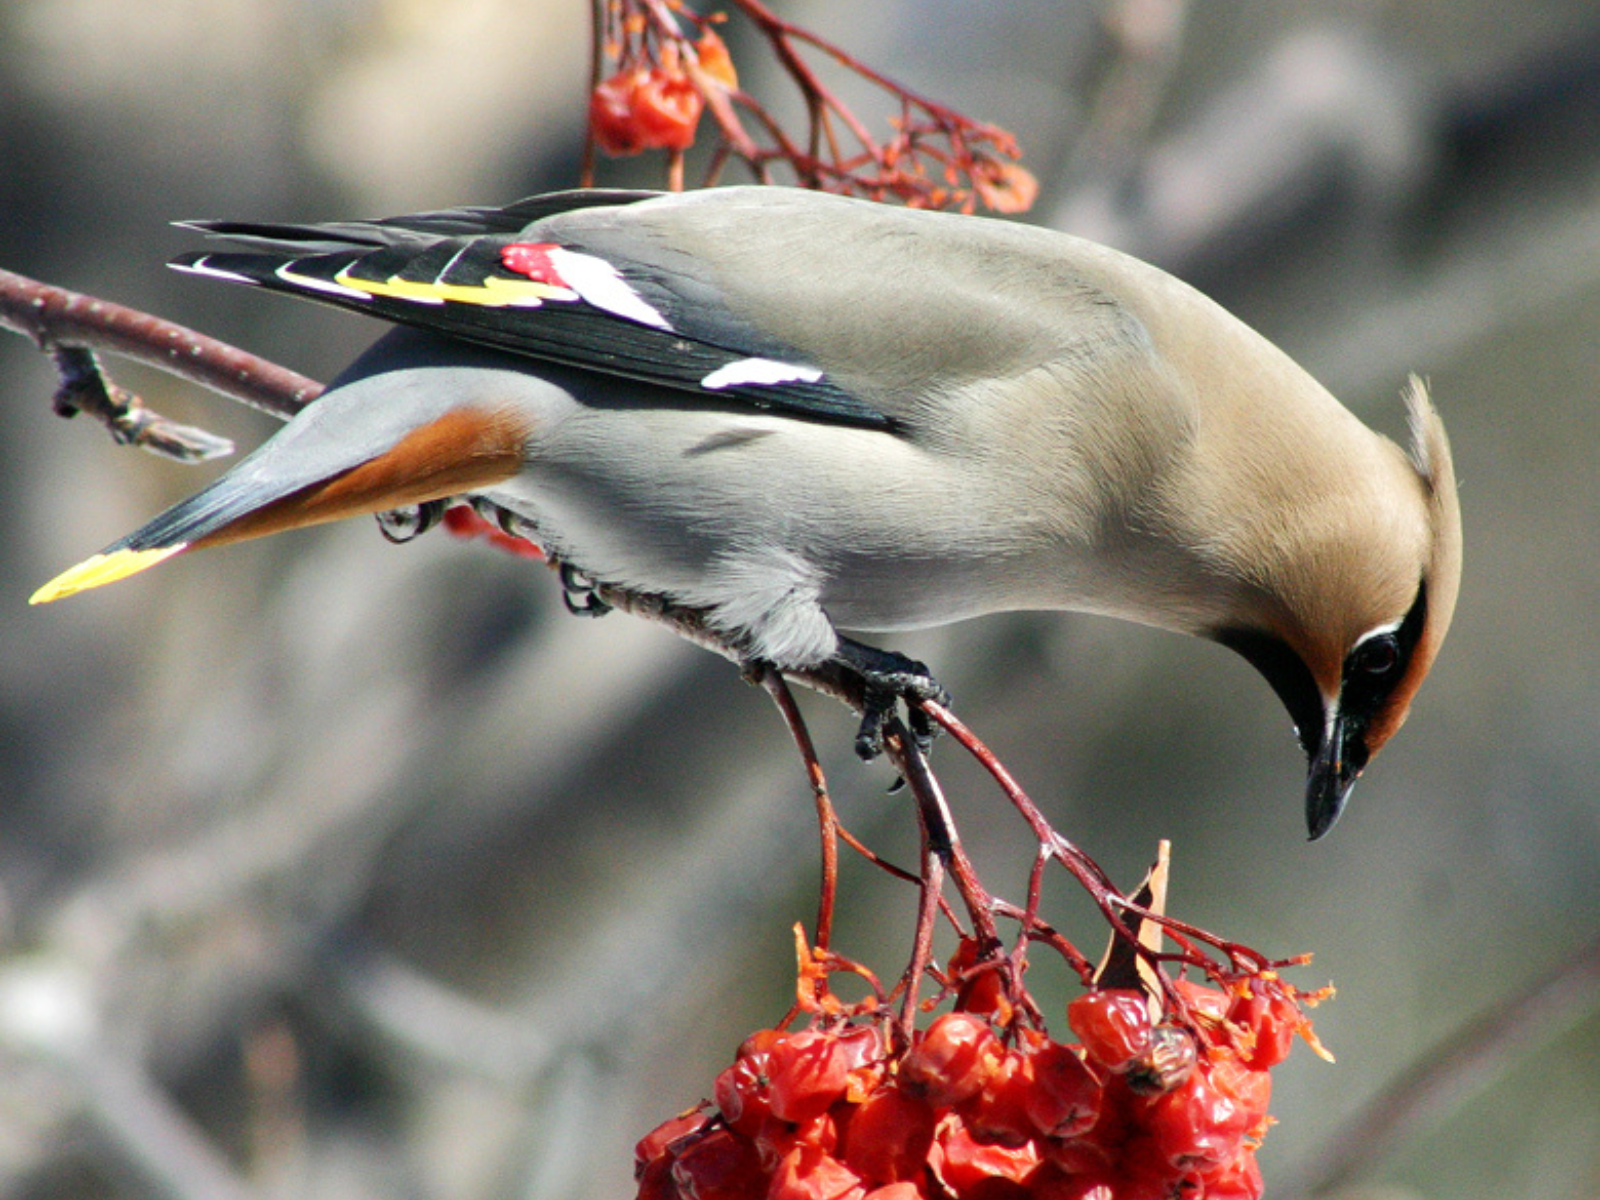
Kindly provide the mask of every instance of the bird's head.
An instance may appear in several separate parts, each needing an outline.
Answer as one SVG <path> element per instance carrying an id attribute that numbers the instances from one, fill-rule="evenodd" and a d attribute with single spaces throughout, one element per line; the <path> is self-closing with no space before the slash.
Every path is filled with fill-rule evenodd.
<path id="1" fill-rule="evenodd" d="M 1411 451 L 1394 474 L 1345 497 L 1352 510 L 1341 528 L 1361 531 L 1300 555 L 1289 574 L 1294 584 L 1278 589 L 1257 623 L 1219 630 L 1215 638 L 1240 653 L 1264 675 L 1289 711 L 1309 763 L 1305 810 L 1311 839 L 1324 835 L 1339 818 L 1357 776 L 1404 722 L 1415 693 L 1431 667 L 1454 612 L 1461 570 L 1462 532 L 1453 466 L 1445 431 L 1420 380 L 1413 378 L 1406 393 L 1411 429 Z"/>

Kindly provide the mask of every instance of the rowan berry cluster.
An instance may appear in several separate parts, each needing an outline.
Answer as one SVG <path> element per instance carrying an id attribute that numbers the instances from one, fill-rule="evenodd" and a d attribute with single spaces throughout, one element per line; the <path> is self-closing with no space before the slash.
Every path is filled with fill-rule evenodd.
<path id="1" fill-rule="evenodd" d="M 691 146 L 705 105 L 703 90 L 706 86 L 736 87 L 736 76 L 725 46 L 715 33 L 707 29 L 694 45 L 667 40 L 659 51 L 659 61 L 630 63 L 596 85 L 590 97 L 590 126 L 598 143 L 609 155 L 629 155 L 652 149 L 685 150 Z M 686 61 L 685 54 L 693 54 L 693 67 Z"/>
<path id="2" fill-rule="evenodd" d="M 1284 1059 L 1297 1032 L 1316 1045 L 1294 990 L 1268 971 L 1214 989 L 1179 979 L 1173 988 L 1184 1019 L 1152 1022 L 1150 1000 L 1141 990 L 1105 989 L 1086 992 L 1068 1007 L 1068 1021 L 1077 1041 L 1064 1044 L 1010 1018 L 1007 1008 L 944 1013 L 899 1050 L 891 1049 L 879 1022 L 838 1019 L 796 1032 L 761 1031 L 748 1038 L 715 1083 L 713 1102 L 669 1120 L 642 1140 L 635 1151 L 640 1200 L 1219 1200 L 1257 1200 L 1263 1190 L 1254 1152 L 1269 1125 L 1270 1069 Z"/>

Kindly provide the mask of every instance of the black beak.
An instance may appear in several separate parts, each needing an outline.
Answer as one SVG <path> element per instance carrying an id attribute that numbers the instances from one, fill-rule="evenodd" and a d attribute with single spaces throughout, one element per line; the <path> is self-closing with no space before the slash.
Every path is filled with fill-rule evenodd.
<path id="1" fill-rule="evenodd" d="M 1320 839 L 1334 826 L 1342 812 L 1354 783 L 1366 764 L 1368 755 L 1359 729 L 1336 711 L 1320 743 L 1311 754 L 1306 796 L 1306 813 L 1310 841 Z"/>

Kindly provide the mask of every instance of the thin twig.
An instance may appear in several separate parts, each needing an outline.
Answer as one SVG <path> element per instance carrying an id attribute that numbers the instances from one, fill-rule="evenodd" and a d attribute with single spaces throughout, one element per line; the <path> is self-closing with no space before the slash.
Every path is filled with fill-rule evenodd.
<path id="1" fill-rule="evenodd" d="M 930 768 L 926 756 L 902 730 L 893 737 L 885 737 L 885 748 L 915 797 L 935 838 L 935 844 L 971 918 L 979 944 L 980 957 L 988 957 L 999 949 L 1001 942 L 994 921 L 992 898 L 980 882 L 963 846 L 953 817 L 942 789 Z"/>
<path id="2" fill-rule="evenodd" d="M 62 417 L 70 418 L 84 412 L 106 426 L 116 442 L 141 448 L 174 461 L 189 463 L 205 461 L 233 453 L 233 442 L 198 428 L 180 424 L 149 410 L 137 396 L 109 380 L 92 349 L 76 345 L 56 345 L 50 352 L 58 373 L 59 386 L 53 398 L 53 410 Z"/>
<path id="3" fill-rule="evenodd" d="M 591 36 L 589 88 L 586 97 L 593 96 L 601 81 L 605 58 L 606 0 L 591 0 Z M 595 182 L 596 148 L 596 137 L 592 121 L 588 120 L 586 112 L 584 139 L 581 152 L 579 186 L 585 188 L 593 187 Z"/>
<path id="4" fill-rule="evenodd" d="M 920 984 L 932 961 L 932 940 L 944 878 L 944 861 L 926 821 L 924 810 L 920 805 L 918 810 L 921 841 L 922 877 L 920 881 L 919 903 L 911 957 L 902 980 L 903 992 L 896 1022 L 897 1037 L 902 1046 L 910 1046 L 915 1026 Z"/>
<path id="5" fill-rule="evenodd" d="M 818 817 L 822 865 L 818 912 L 814 941 L 819 950 L 830 950 L 838 881 L 838 844 L 839 824 L 829 793 L 826 779 L 808 729 L 788 686 L 779 672 L 770 667 L 762 666 L 758 680 L 775 702 L 796 744 L 812 789 Z"/>

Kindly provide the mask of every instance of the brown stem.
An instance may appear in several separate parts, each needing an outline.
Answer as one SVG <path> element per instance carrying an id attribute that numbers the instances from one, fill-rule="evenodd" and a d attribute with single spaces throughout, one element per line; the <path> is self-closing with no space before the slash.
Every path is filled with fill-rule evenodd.
<path id="1" fill-rule="evenodd" d="M 584 138 L 581 155 L 579 186 L 587 189 L 594 186 L 596 174 L 596 140 L 592 121 L 587 119 L 587 105 L 601 82 L 605 55 L 605 33 L 607 0 L 591 0 L 591 36 L 589 88 L 585 96 L 586 110 Z"/>
<path id="2" fill-rule="evenodd" d="M 923 806 L 918 805 L 918 814 L 921 837 L 922 876 L 920 882 L 919 904 L 911 957 L 902 980 L 904 989 L 896 1025 L 897 1036 L 902 1047 L 910 1047 L 915 1025 L 921 980 L 931 964 L 933 935 L 944 879 L 944 859 L 929 827 Z"/>
<path id="3" fill-rule="evenodd" d="M 885 748 L 913 794 L 929 828 L 934 831 L 935 845 L 944 858 L 949 875 L 955 884 L 970 917 L 978 940 L 980 957 L 993 956 L 1001 945 L 993 913 L 993 899 L 979 881 L 970 860 L 966 854 L 942 788 L 930 769 L 926 757 L 902 730 L 896 729 L 885 741 Z"/>
<path id="4" fill-rule="evenodd" d="M 821 845 L 822 872 L 817 921 L 814 941 L 817 949 L 830 950 L 838 880 L 838 844 L 840 827 L 829 793 L 826 779 L 807 726 L 790 690 L 780 672 L 764 665 L 759 672 L 759 683 L 774 700 L 801 756 L 813 793 L 817 812 Z"/>

